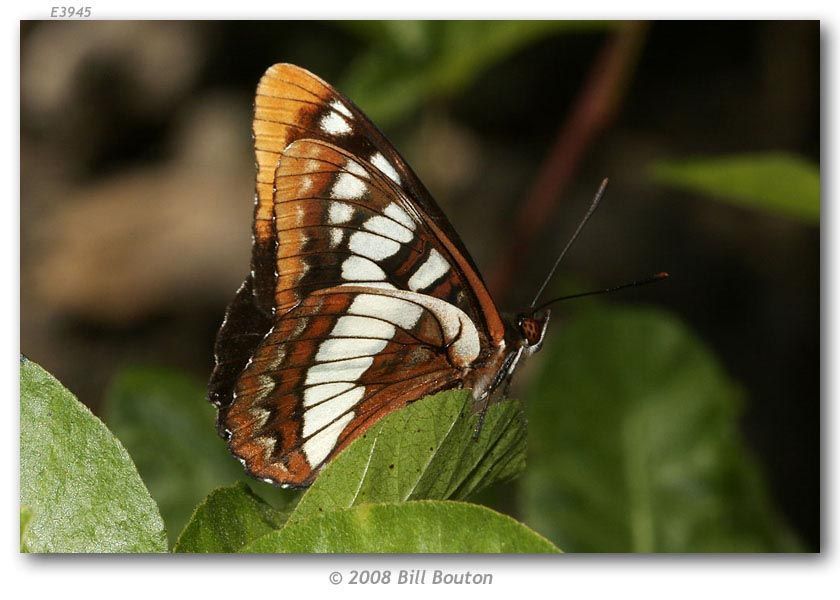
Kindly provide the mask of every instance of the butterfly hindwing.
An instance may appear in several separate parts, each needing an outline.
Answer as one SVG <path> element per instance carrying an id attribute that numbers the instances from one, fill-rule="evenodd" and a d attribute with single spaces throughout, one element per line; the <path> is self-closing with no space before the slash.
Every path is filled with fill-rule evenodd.
<path id="1" fill-rule="evenodd" d="M 450 304 L 427 295 L 392 289 L 340 286 L 312 293 L 278 320 L 238 379 L 234 403 L 221 413 L 220 423 L 228 432 L 230 447 L 253 475 L 290 485 L 306 485 L 320 466 L 381 417 L 428 393 L 456 384 L 481 352 L 478 333 L 467 315 Z"/>
<path id="2" fill-rule="evenodd" d="M 250 275 L 240 287 L 226 312 L 225 318 L 218 333 L 214 350 L 215 358 L 215 366 L 208 387 L 208 399 L 218 407 L 230 404 L 236 380 L 250 359 L 253 353 L 271 326 L 271 317 L 260 311 L 254 303 L 252 281 Z"/>

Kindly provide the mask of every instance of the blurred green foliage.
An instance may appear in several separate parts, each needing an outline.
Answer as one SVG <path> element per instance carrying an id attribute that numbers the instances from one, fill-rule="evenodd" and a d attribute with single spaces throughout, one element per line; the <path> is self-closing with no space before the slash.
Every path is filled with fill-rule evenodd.
<path id="1" fill-rule="evenodd" d="M 782 153 L 757 153 L 740 155 L 660 161 L 651 166 L 651 175 L 655 181 L 688 191 L 697 192 L 741 206 L 779 214 L 794 218 L 809 224 L 818 224 L 820 216 L 820 177 L 818 167 L 799 157 Z"/>
<path id="2" fill-rule="evenodd" d="M 386 126 L 405 116 L 429 99 L 454 95 L 468 87 L 491 66 L 533 42 L 555 34 L 574 31 L 595 31 L 613 28 L 618 24 L 608 21 L 567 21 L 530 20 L 526 21 L 346 21 L 339 24 L 363 40 L 368 49 L 353 61 L 339 88 L 367 113 L 373 122 L 380 126 Z"/>
<path id="3" fill-rule="evenodd" d="M 160 507 L 172 544 L 197 505 L 212 489 L 239 481 L 248 481 L 254 490 L 280 509 L 294 501 L 296 494 L 250 478 L 229 452 L 215 429 L 215 408 L 207 402 L 205 388 L 193 379 L 167 369 L 144 367 L 133 367 L 118 373 L 108 391 L 104 407 L 105 421 L 127 448 L 153 497 Z"/>
<path id="4" fill-rule="evenodd" d="M 97 418 L 52 376 L 33 362 L 23 359 L 20 367 L 20 485 L 21 523 L 21 547 L 30 552 L 163 552 L 167 549 L 163 522 L 157 507 L 144 485 L 126 450 Z"/>
<path id="5" fill-rule="evenodd" d="M 547 536 L 568 552 L 734 552 L 795 551 L 799 547 L 771 506 L 757 468 L 746 451 L 738 429 L 741 393 L 704 346 L 678 321 L 661 310 L 594 308 L 576 316 L 553 334 L 544 359 L 546 365 L 527 400 L 530 426 L 529 464 L 521 483 L 524 521 Z"/>

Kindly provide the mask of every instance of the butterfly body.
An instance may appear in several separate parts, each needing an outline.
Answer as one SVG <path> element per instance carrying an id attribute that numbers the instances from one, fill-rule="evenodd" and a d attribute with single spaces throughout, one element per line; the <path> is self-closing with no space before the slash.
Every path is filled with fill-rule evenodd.
<path id="1" fill-rule="evenodd" d="M 215 344 L 216 364 L 209 386 L 209 398 L 218 408 L 218 429 L 250 474 L 283 486 L 308 486 L 325 463 L 385 415 L 413 401 L 444 389 L 471 388 L 476 409 L 483 411 L 496 394 L 503 394 L 522 358 L 540 349 L 549 315 L 524 314 L 507 321 L 500 315 L 475 265 L 451 225 L 406 163 L 361 111 L 322 80 L 298 67 L 280 64 L 269 68 L 258 86 L 254 122 L 257 174 L 252 270 L 229 307 Z"/>

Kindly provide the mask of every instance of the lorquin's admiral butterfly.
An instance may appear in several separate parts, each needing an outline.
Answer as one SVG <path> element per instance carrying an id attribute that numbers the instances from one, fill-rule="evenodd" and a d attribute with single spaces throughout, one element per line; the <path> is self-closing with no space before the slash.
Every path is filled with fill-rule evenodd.
<path id="1" fill-rule="evenodd" d="M 218 408 L 218 430 L 251 475 L 282 486 L 308 486 L 325 463 L 385 415 L 434 392 L 457 387 L 470 388 L 477 408 L 483 410 L 491 399 L 503 391 L 523 357 L 538 351 L 543 341 L 550 311 L 531 310 L 510 320 L 502 318 L 462 241 L 418 178 L 384 136 L 353 103 L 315 75 L 291 64 L 278 64 L 268 68 L 257 88 L 253 126 L 257 163 L 256 201 L 251 272 L 231 302 L 215 343 L 216 365 L 209 384 L 209 398 Z"/>

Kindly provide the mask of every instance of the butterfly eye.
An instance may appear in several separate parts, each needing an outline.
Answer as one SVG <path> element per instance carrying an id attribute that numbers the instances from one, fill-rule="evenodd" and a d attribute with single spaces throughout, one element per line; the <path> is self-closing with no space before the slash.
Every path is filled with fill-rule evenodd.
<path id="1" fill-rule="evenodd" d="M 540 348 L 548 322 L 548 312 L 542 318 L 538 318 L 522 315 L 519 316 L 517 324 L 523 338 L 529 347 L 535 351 Z"/>

